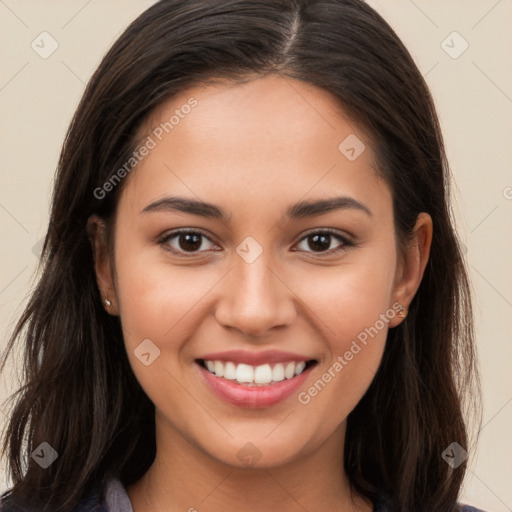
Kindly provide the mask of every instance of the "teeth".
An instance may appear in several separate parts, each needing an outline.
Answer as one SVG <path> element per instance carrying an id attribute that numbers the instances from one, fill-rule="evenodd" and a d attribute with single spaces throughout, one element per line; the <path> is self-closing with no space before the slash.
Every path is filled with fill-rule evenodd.
<path id="1" fill-rule="evenodd" d="M 249 383 L 253 382 L 254 374 L 254 370 L 252 366 L 245 364 L 239 364 L 236 368 L 236 380 L 240 383 Z M 227 362 L 226 367 L 228 363 Z"/>
<path id="2" fill-rule="evenodd" d="M 306 365 L 307 364 L 303 361 L 300 362 L 296 364 L 294 374 L 297 375 L 301 374 L 303 372 Z"/>
<path id="3" fill-rule="evenodd" d="M 272 373 L 272 379 L 275 381 L 280 381 L 284 380 L 285 376 L 284 368 L 283 364 L 279 363 L 274 366 Z"/>
<path id="4" fill-rule="evenodd" d="M 284 376 L 288 379 L 290 379 L 294 377 L 295 375 L 295 366 L 296 366 L 294 362 L 289 362 L 291 363 L 288 363 L 284 371 Z"/>
<path id="5" fill-rule="evenodd" d="M 259 384 L 269 384 L 272 380 L 272 374 L 273 376 L 272 370 L 269 364 L 259 366 L 254 369 L 254 383 Z"/>
<path id="6" fill-rule="evenodd" d="M 214 371 L 217 376 L 222 377 L 224 374 L 224 367 L 223 363 L 219 361 L 215 361 L 214 364 Z"/>
<path id="7" fill-rule="evenodd" d="M 236 366 L 231 362 L 227 362 L 224 366 L 223 376 L 225 379 L 234 380 L 236 379 Z"/>
<path id="8" fill-rule="evenodd" d="M 254 367 L 243 363 L 236 365 L 232 362 L 212 361 L 205 361 L 205 366 L 209 371 L 217 376 L 230 380 L 235 380 L 239 383 L 254 386 L 268 385 L 272 383 L 290 379 L 300 374 L 304 371 L 306 364 L 304 361 L 299 362 L 277 363 L 273 367 L 269 364 L 265 364 Z"/>

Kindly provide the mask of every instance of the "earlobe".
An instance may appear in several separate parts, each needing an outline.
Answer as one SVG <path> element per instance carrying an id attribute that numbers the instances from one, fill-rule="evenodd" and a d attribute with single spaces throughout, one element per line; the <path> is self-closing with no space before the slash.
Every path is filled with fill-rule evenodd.
<path id="1" fill-rule="evenodd" d="M 413 299 L 421 283 L 429 257 L 433 233 L 433 225 L 432 220 L 429 214 L 422 212 L 418 216 L 413 232 L 413 236 L 409 245 L 400 256 L 398 266 L 393 296 L 394 302 L 398 302 L 403 308 L 403 313 L 397 315 L 390 323 L 390 327 L 394 327 L 398 325 L 406 318 L 409 305 Z"/>
<path id="2" fill-rule="evenodd" d="M 105 221 L 96 215 L 93 215 L 88 219 L 86 228 L 88 237 L 91 244 L 96 280 L 102 299 L 102 303 L 108 313 L 113 314 L 118 314 L 116 297 L 109 254 L 106 232 L 106 228 Z"/>

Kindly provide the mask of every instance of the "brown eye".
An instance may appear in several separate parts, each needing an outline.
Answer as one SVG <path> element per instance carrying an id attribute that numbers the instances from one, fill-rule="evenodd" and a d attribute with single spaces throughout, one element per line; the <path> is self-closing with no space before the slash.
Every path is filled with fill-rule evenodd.
<path id="1" fill-rule="evenodd" d="M 182 229 L 184 230 L 175 231 L 166 235 L 160 239 L 158 243 L 164 246 L 169 250 L 174 253 L 182 254 L 191 253 L 191 254 L 203 252 L 208 250 L 208 244 L 203 241 L 207 240 L 212 244 L 214 243 L 203 232 L 187 229 Z"/>
<path id="2" fill-rule="evenodd" d="M 192 255 L 213 250 L 207 246 L 216 244 L 204 233 L 198 230 L 186 229 L 181 229 L 164 235 L 158 242 L 160 245 L 164 246 L 166 250 L 178 255 Z M 316 254 L 321 256 L 339 252 L 355 244 L 347 238 L 336 231 L 328 229 L 324 229 L 311 232 L 301 239 L 298 245 L 305 244 L 299 250 Z M 333 241 L 338 241 L 337 247 L 332 248 Z"/>
<path id="3" fill-rule="evenodd" d="M 309 252 L 324 254 L 338 252 L 349 246 L 353 245 L 351 241 L 337 232 L 329 229 L 319 230 L 306 235 L 299 244 L 306 240 L 302 250 Z M 333 240 L 337 240 L 342 243 L 333 249 L 331 247 Z"/>

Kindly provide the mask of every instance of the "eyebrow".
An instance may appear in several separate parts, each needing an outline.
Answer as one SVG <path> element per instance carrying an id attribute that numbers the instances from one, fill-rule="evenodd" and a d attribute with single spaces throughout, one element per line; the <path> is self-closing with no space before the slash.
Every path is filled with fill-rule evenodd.
<path id="1" fill-rule="evenodd" d="M 165 211 L 176 211 L 208 218 L 218 219 L 226 223 L 230 221 L 232 216 L 227 214 L 223 209 L 213 204 L 184 197 L 170 196 L 154 202 L 145 207 L 140 213 L 158 212 Z M 334 210 L 340 210 L 355 209 L 363 212 L 371 217 L 373 215 L 370 209 L 362 203 L 350 197 L 345 196 L 337 197 L 313 201 L 300 201 L 288 208 L 285 215 L 288 219 L 293 220 L 311 217 L 319 216 Z"/>

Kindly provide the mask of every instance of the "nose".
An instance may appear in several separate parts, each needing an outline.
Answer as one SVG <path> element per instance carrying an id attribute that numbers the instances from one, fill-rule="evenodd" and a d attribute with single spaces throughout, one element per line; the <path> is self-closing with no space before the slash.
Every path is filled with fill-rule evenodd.
<path id="1" fill-rule="evenodd" d="M 234 266 L 225 279 L 220 300 L 216 309 L 216 319 L 223 327 L 240 330 L 246 337 L 260 338 L 274 330 L 285 328 L 293 323 L 296 315 L 295 296 L 283 277 L 269 265 L 269 261 L 263 257 L 264 252 L 255 262 L 248 263 L 241 258 L 234 262 Z"/>

